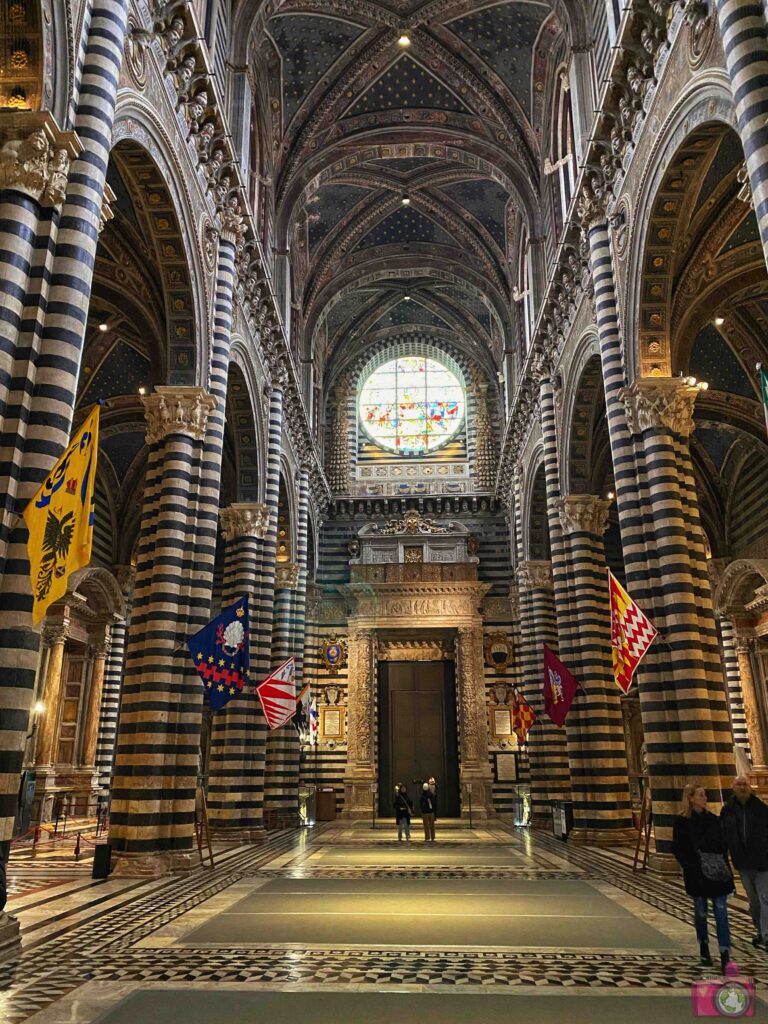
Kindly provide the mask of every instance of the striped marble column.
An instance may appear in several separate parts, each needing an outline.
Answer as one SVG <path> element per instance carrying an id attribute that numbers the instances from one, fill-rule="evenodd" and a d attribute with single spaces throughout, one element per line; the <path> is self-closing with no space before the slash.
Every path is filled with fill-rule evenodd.
<path id="1" fill-rule="evenodd" d="M 729 618 L 721 616 L 719 620 L 722 656 L 727 688 L 730 714 L 734 743 L 742 748 L 749 757 L 751 754 L 741 682 L 735 627 Z"/>
<path id="2" fill-rule="evenodd" d="M 263 815 L 267 727 L 255 692 L 256 678 L 251 670 L 251 681 L 240 698 L 233 700 L 213 716 L 208 789 L 208 809 L 211 828 L 219 838 L 253 842 L 264 838 Z M 224 577 L 224 606 L 231 604 L 247 593 L 253 616 L 254 598 L 257 592 L 262 545 L 269 522 L 269 512 L 265 505 L 258 503 L 236 503 L 220 511 L 220 522 L 226 543 Z M 255 648 L 256 624 L 251 617 L 251 650 Z"/>
<path id="3" fill-rule="evenodd" d="M 129 628 L 111 804 L 110 837 L 118 874 L 160 874 L 192 867 L 196 783 L 199 766 L 201 716 L 203 690 L 184 643 L 189 634 L 187 578 L 194 569 L 189 551 L 195 548 L 196 512 L 192 485 L 199 477 L 208 417 L 216 402 L 202 387 L 159 388 L 143 400 L 148 423 L 147 440 L 149 449 L 132 616 Z"/>
<path id="4" fill-rule="evenodd" d="M 560 499 L 557 503 L 566 548 L 572 604 L 578 628 L 578 642 L 574 647 L 569 666 L 585 691 L 576 695 L 566 724 L 574 813 L 573 840 L 591 843 L 612 843 L 635 840 L 636 834 L 632 821 L 625 736 L 618 690 L 614 682 L 611 665 L 610 623 L 605 552 L 603 536 L 608 523 L 609 502 L 594 495 L 572 495 Z"/>
<path id="5" fill-rule="evenodd" d="M 268 828 L 286 828 L 298 824 L 298 794 L 300 747 L 298 735 L 294 725 L 290 722 L 280 728 L 269 732 L 267 744 L 267 759 L 265 789 L 265 819 Z M 292 655 L 299 656 L 294 615 L 301 579 L 301 566 L 297 562 L 277 565 L 275 580 L 272 661 L 275 668 Z"/>
<path id="6" fill-rule="evenodd" d="M 695 648 L 698 628 L 687 634 L 683 625 L 671 648 L 667 631 L 679 628 L 694 609 L 690 608 L 691 577 L 686 554 L 686 539 L 680 516 L 680 492 L 669 435 L 658 444 L 652 428 L 646 439 L 636 441 L 628 422 L 627 399 L 617 303 L 607 219 L 604 207 L 587 196 L 581 210 L 588 234 L 609 433 L 628 591 L 663 633 L 648 652 L 637 675 L 650 781 L 653 792 L 656 852 L 663 855 L 671 853 L 671 829 L 683 785 L 694 778 L 712 790 L 710 797 L 716 801 L 720 796 L 722 742 L 715 740 L 709 709 L 710 689 Z M 716 703 L 714 718 L 721 734 L 720 710 Z"/>
<path id="7" fill-rule="evenodd" d="M 74 127 L 85 148 L 72 165 L 60 221 L 30 412 L 23 459 L 15 454 L 10 461 L 21 467 L 13 513 L 20 513 L 69 441 L 76 396 L 79 369 L 85 332 L 118 85 L 126 29 L 128 0 L 94 0 L 82 71 L 78 70 L 81 90 Z M 0 857 L 6 858 L 16 810 L 19 781 L 35 677 L 39 636 L 31 622 L 31 598 L 25 528 L 17 523 L 9 535 L 0 599 L 0 672 L 4 681 L 3 731 L 0 740 Z"/>
<path id="8" fill-rule="evenodd" d="M 251 675 L 258 683 L 268 674 L 273 664 L 272 653 L 277 539 L 277 529 L 283 408 L 283 391 L 281 386 L 272 386 L 269 396 L 268 448 L 267 454 L 265 504 L 268 511 L 269 519 L 263 542 L 259 569 L 258 590 L 255 600 L 253 628 L 255 636 L 251 660 Z"/>
<path id="9" fill-rule="evenodd" d="M 116 567 L 117 579 L 123 593 L 125 604 L 125 617 L 113 623 L 110 630 L 110 642 L 105 669 L 99 724 L 99 728 L 95 763 L 99 778 L 99 787 L 104 793 L 109 791 L 114 761 L 120 698 L 122 683 L 128 625 L 130 621 L 136 572 L 135 567 L 131 565 Z"/>
<path id="10" fill-rule="evenodd" d="M 544 828 L 551 828 L 551 800 L 571 799 L 570 771 L 564 730 L 555 726 L 544 711 L 543 694 L 543 644 L 557 648 L 557 630 L 551 569 L 549 561 L 519 561 L 517 568 L 517 582 L 520 599 L 522 692 L 536 714 L 536 720 L 528 736 L 528 749 L 531 783 L 531 800 L 532 826 Z"/>
<path id="11" fill-rule="evenodd" d="M 768 263 L 768 83 L 768 44 L 765 7 L 759 0 L 716 0 L 716 9 L 726 63 L 735 102 L 739 133 L 745 155 L 751 190 L 765 258 Z"/>

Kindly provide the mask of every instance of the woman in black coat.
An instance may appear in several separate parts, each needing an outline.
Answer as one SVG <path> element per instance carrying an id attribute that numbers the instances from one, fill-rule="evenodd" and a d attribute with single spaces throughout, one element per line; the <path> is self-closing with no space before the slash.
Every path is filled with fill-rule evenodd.
<path id="1" fill-rule="evenodd" d="M 722 971 L 729 960 L 730 936 L 727 907 L 727 896 L 735 890 L 726 855 L 726 847 L 719 818 L 707 810 L 707 793 L 701 786 L 690 784 L 684 787 L 681 812 L 675 819 L 673 835 L 673 852 L 683 870 L 686 893 L 693 897 L 696 934 L 700 943 L 701 964 L 710 966 L 712 962 L 709 950 L 707 916 L 709 899 L 713 905 Z"/>
<path id="2" fill-rule="evenodd" d="M 407 841 L 411 840 L 410 828 L 411 816 L 413 813 L 413 806 L 407 795 L 406 787 L 402 784 L 398 784 L 395 788 L 394 808 L 398 833 L 398 840 L 402 841 L 404 832 Z"/>

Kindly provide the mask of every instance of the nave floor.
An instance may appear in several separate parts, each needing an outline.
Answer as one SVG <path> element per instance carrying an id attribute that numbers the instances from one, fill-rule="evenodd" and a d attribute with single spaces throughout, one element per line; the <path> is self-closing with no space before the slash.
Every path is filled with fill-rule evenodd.
<path id="1" fill-rule="evenodd" d="M 451 1024 L 518 1020 L 531 1024 L 627 1024 L 692 1020 L 690 985 L 704 974 L 697 964 L 691 913 L 679 881 L 630 873 L 626 851 L 605 851 L 565 845 L 550 836 L 497 823 L 471 831 L 458 823 L 440 823 L 436 844 L 424 844 L 415 820 L 412 843 L 398 843 L 391 829 L 339 823 L 272 835 L 263 846 L 219 851 L 216 866 L 173 879 L 92 881 L 81 865 L 11 864 L 11 910 L 22 923 L 23 949 L 19 963 L 0 967 L 0 1020 L 13 1024 L 125 1024 L 146 1018 L 156 1024 L 346 1024 Z M 768 993 L 768 955 L 753 951 L 743 899 L 733 899 L 734 960 Z M 768 1020 L 768 1010 L 761 1004 L 754 1019 Z"/>

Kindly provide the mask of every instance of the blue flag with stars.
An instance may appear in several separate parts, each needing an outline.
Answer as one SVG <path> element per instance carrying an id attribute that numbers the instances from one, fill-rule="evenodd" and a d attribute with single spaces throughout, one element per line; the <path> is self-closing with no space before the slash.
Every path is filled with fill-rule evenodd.
<path id="1" fill-rule="evenodd" d="M 247 595 L 226 609 L 188 641 L 188 647 L 196 668 L 203 681 L 213 711 L 218 710 L 234 697 L 240 694 L 248 678 L 249 662 L 249 622 L 248 599 Z"/>

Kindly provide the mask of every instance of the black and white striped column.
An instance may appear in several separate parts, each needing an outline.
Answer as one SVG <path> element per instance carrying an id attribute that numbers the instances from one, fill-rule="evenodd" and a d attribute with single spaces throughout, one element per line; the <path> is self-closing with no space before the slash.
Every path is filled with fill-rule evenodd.
<path id="1" fill-rule="evenodd" d="M 750 756 L 749 738 L 741 682 L 735 627 L 729 618 L 722 616 L 718 620 L 720 629 L 721 645 L 723 664 L 726 680 L 734 744 L 741 747 L 748 756 Z"/>
<path id="2" fill-rule="evenodd" d="M 114 761 L 120 698 L 122 683 L 128 626 L 130 621 L 133 597 L 133 588 L 136 573 L 134 565 L 117 567 L 117 579 L 123 593 L 125 604 L 125 617 L 113 623 L 110 628 L 109 649 L 106 662 L 100 714 L 96 758 L 96 767 L 99 777 L 99 787 L 104 793 L 109 792 Z"/>
<path id="3" fill-rule="evenodd" d="M 653 795 L 656 851 L 663 854 L 671 853 L 671 829 L 683 786 L 693 778 L 709 788 L 711 801 L 720 799 L 722 761 L 730 738 L 697 648 L 699 629 L 682 510 L 674 441 L 666 430 L 658 431 L 658 416 L 650 404 L 626 391 L 617 302 L 606 213 L 600 204 L 588 200 L 582 208 L 588 233 L 608 425 L 628 591 L 663 634 L 645 657 L 637 675 L 650 781 Z M 714 696 L 716 705 L 712 716 L 708 702 Z"/>
<path id="4" fill-rule="evenodd" d="M 128 0 L 94 0 L 80 83 L 75 129 L 84 149 L 71 168 L 59 228 L 23 456 L 12 459 L 20 468 L 19 485 L 13 512 L 19 514 L 68 443 L 76 400 L 77 384 L 88 311 L 121 62 L 126 31 Z M 0 744 L 0 850 L 5 859 L 15 817 L 19 781 L 35 677 L 39 636 L 31 623 L 32 601 L 24 526 L 17 524 L 9 536 L 0 597 L 0 669 L 7 693 Z"/>
<path id="5" fill-rule="evenodd" d="M 605 552 L 603 536 L 608 523 L 609 501 L 594 495 L 573 495 L 562 498 L 557 504 L 566 547 L 571 603 L 578 628 L 578 639 L 573 648 L 570 668 L 585 691 L 576 695 L 566 723 L 574 812 L 573 840 L 591 843 L 612 843 L 635 840 L 629 792 L 627 755 L 619 691 L 614 682 L 611 665 L 610 620 Z"/>
<path id="6" fill-rule="evenodd" d="M 211 828 L 219 838 L 253 842 L 264 837 L 263 818 L 266 742 L 267 728 L 254 688 L 258 681 L 252 670 L 250 684 L 239 698 L 232 700 L 213 716 L 208 788 L 208 809 Z M 230 605 L 245 594 L 249 595 L 252 617 L 258 585 L 262 545 L 269 520 L 267 507 L 259 503 L 236 503 L 220 511 L 220 522 L 226 543 L 223 605 Z M 251 646 L 255 646 L 256 626 L 251 618 Z"/>
<path id="7" fill-rule="evenodd" d="M 158 875 L 192 867 L 196 786 L 199 762 L 203 688 L 184 643 L 191 634 L 188 609 L 188 577 L 193 573 L 197 517 L 194 489 L 200 477 L 207 420 L 216 401 L 202 388 L 161 388 L 143 400 L 148 423 L 147 440 L 149 447 L 133 606 L 126 653 L 111 807 L 110 834 L 116 873 Z"/>
<path id="8" fill-rule="evenodd" d="M 739 133 L 745 155 L 753 201 L 765 258 L 768 263 L 768 84 L 768 38 L 765 7 L 759 0 L 717 0 L 716 9 L 726 63 L 735 102 Z"/>
<path id="9" fill-rule="evenodd" d="M 292 827 L 298 823 L 298 792 L 300 749 L 298 735 L 292 721 L 277 729 L 269 731 L 267 745 L 267 759 L 265 785 L 265 822 L 268 828 Z M 284 563 L 277 565 L 274 586 L 274 615 L 272 641 L 272 656 L 273 668 L 279 666 L 292 655 L 298 656 L 294 612 L 300 581 L 300 567 L 298 563 Z"/>

